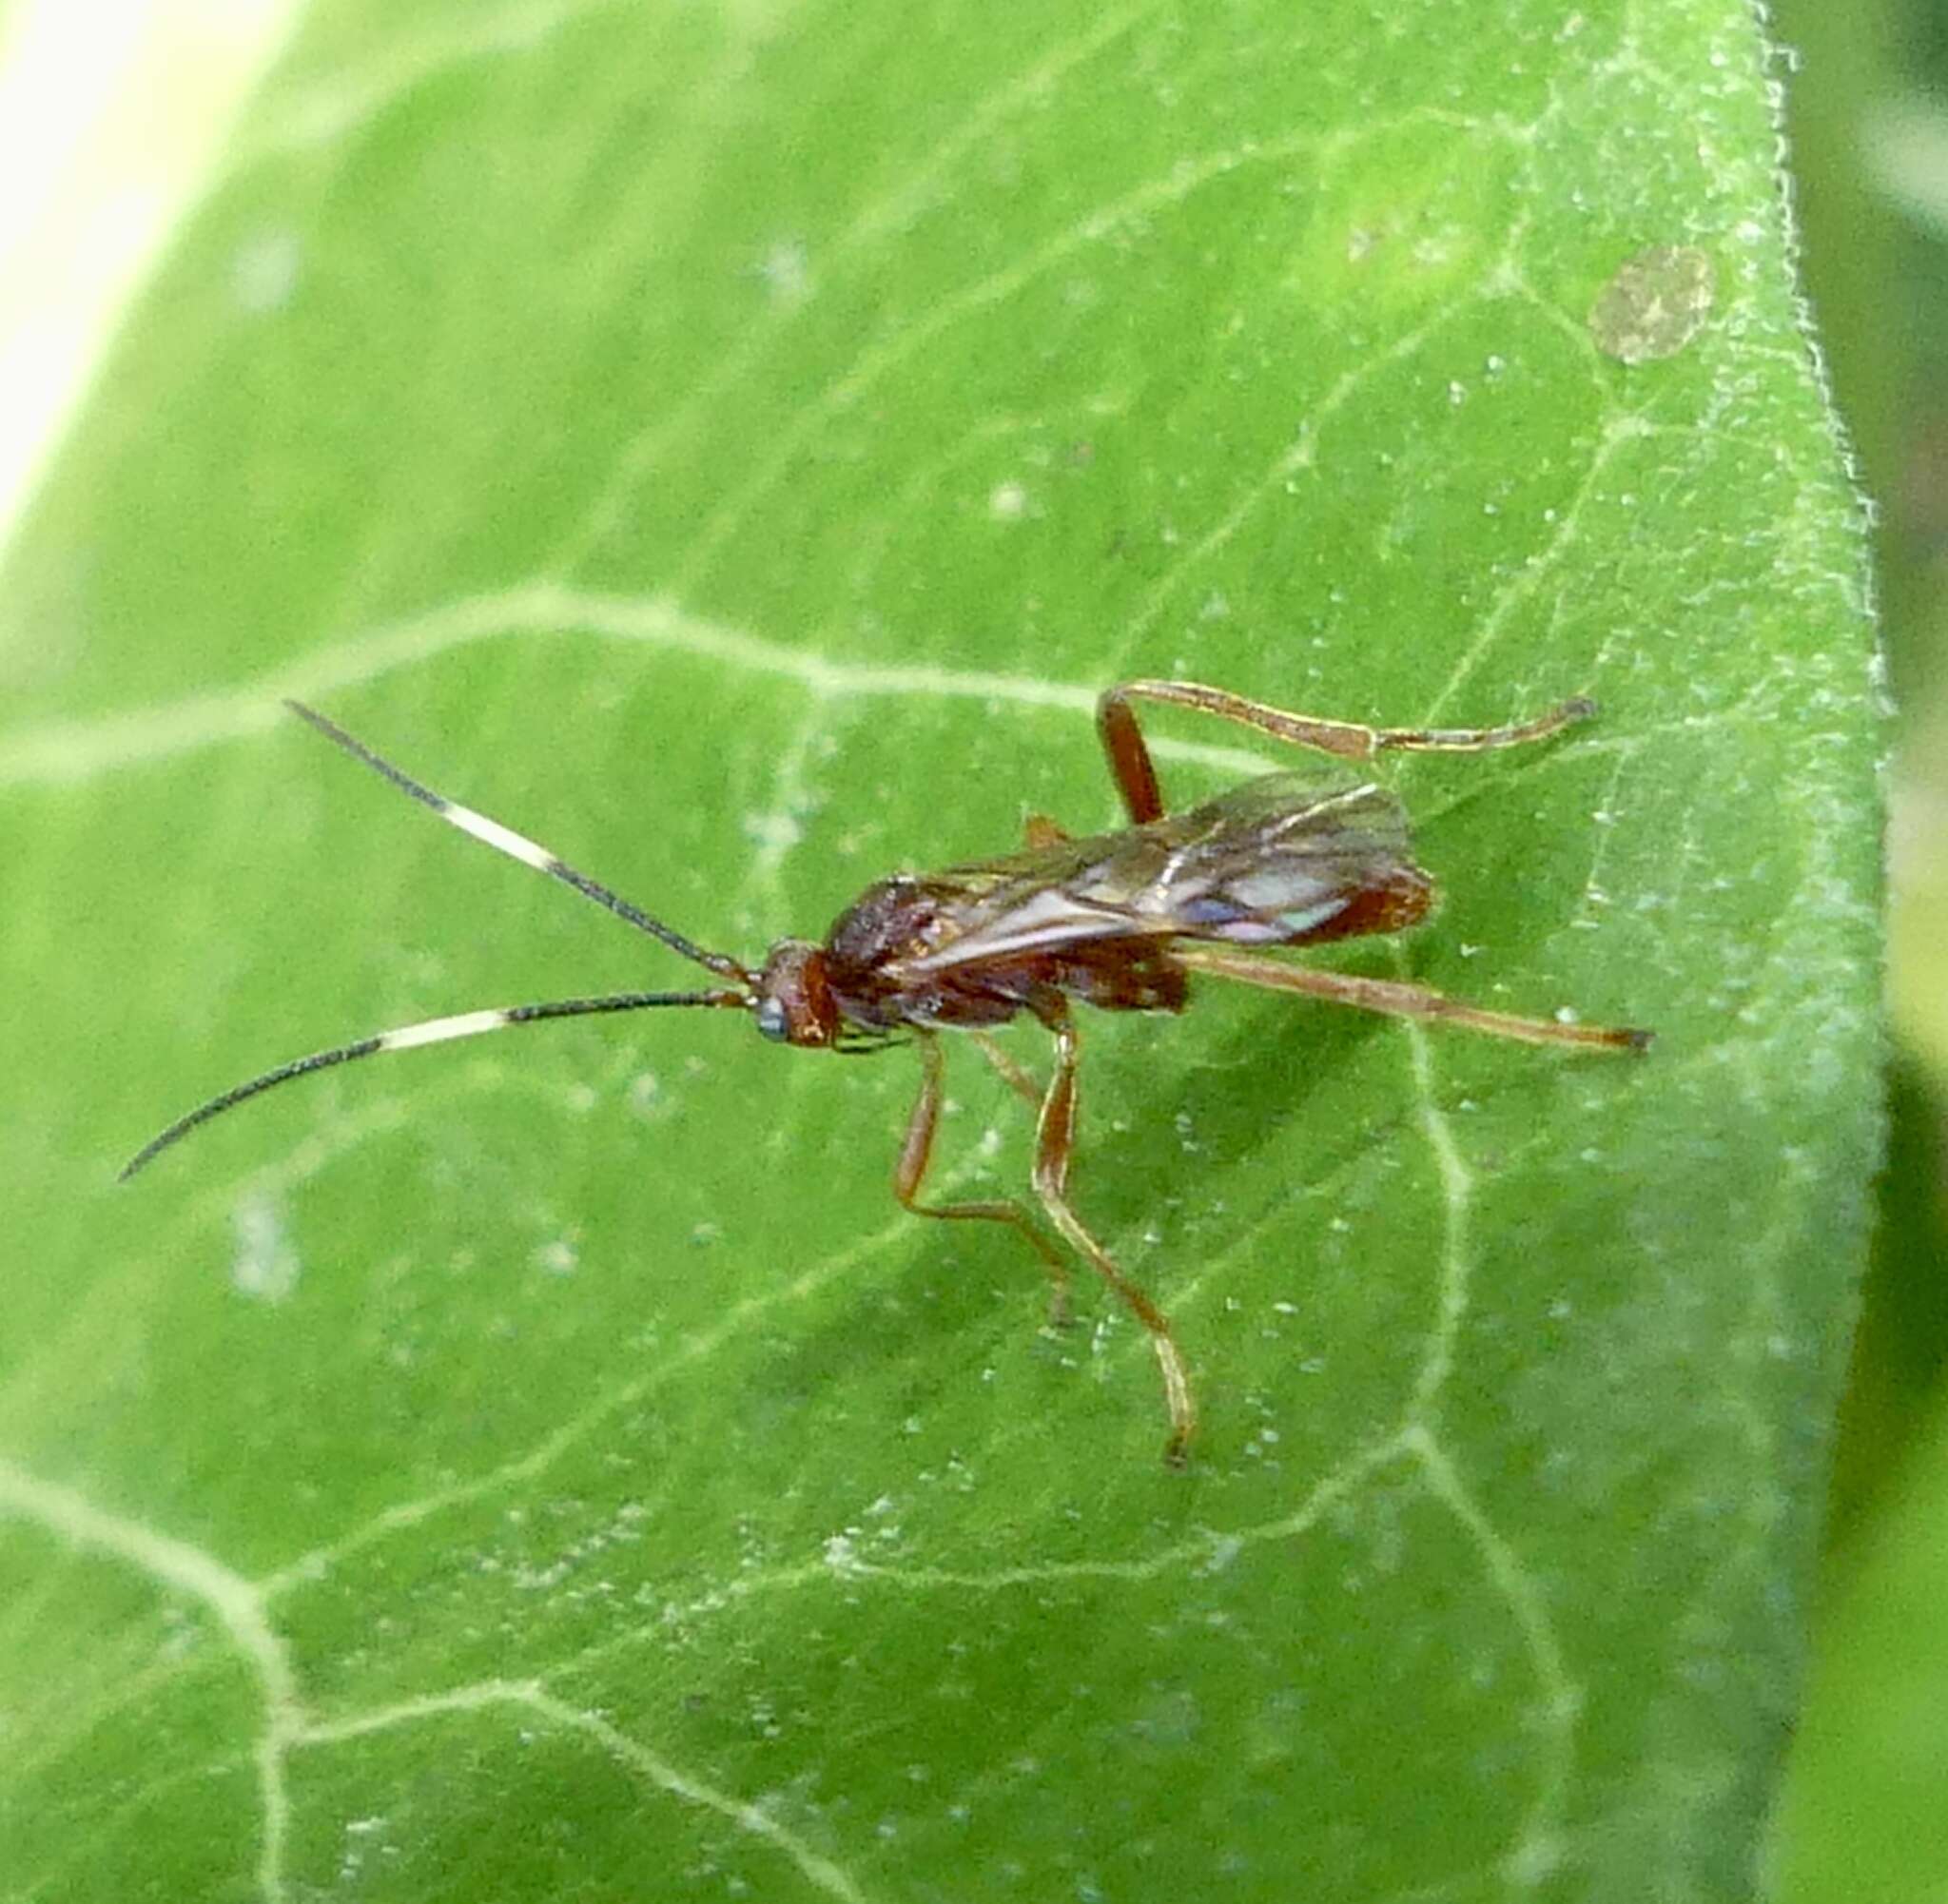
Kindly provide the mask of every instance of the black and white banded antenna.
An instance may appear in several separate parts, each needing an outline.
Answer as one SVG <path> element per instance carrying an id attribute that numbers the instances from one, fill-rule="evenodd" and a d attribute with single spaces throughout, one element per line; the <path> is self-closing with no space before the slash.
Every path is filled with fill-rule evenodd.
<path id="1" fill-rule="evenodd" d="M 568 999 L 473 1011 L 434 1019 L 376 1034 L 288 1061 L 210 1098 L 156 1134 L 119 1172 L 118 1180 L 127 1181 L 193 1130 L 224 1112 L 278 1085 L 320 1070 L 361 1059 L 557 1019 L 663 1007 L 754 1009 L 757 976 L 735 958 L 706 950 L 540 845 L 418 782 L 320 712 L 294 700 L 286 703 L 299 716 L 403 792 L 464 832 L 526 865 L 559 880 L 628 923 L 718 976 L 732 981 L 732 986 L 680 992 L 634 992 Z"/>

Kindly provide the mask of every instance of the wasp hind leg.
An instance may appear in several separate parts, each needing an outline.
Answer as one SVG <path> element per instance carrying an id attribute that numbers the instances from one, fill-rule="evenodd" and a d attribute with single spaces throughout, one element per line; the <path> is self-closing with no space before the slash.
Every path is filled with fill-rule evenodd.
<path id="1" fill-rule="evenodd" d="M 1185 707 L 1212 714 L 1287 742 L 1352 760 L 1366 760 L 1381 750 L 1476 752 L 1539 741 L 1596 713 L 1594 702 L 1576 696 L 1534 718 L 1488 729 L 1383 729 L 1287 711 L 1218 689 L 1190 682 L 1138 680 L 1106 689 L 1098 703 L 1098 729 L 1130 821 L 1140 826 L 1162 816 L 1165 809 L 1156 771 L 1132 703 L 1140 700 Z"/>
<path id="2" fill-rule="evenodd" d="M 1188 969 L 1265 988 L 1299 994 L 1390 1016 L 1447 1023 L 1523 1042 L 1634 1052 L 1647 1050 L 1654 1034 L 1641 1028 L 1612 1028 L 1522 1017 L 1475 1006 L 1428 987 L 1286 963 L 1274 958 L 1214 947 L 1183 945 L 1173 950 L 1174 961 Z"/>

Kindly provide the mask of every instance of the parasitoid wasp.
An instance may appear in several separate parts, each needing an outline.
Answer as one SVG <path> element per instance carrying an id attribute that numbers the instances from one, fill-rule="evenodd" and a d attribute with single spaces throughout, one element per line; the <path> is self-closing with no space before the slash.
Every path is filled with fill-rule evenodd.
<path id="1" fill-rule="evenodd" d="M 898 1151 L 892 1183 L 899 1204 L 919 1216 L 1000 1222 L 1017 1230 L 1048 1268 L 1060 1314 L 1065 1303 L 1069 1260 L 1014 1198 L 931 1203 L 921 1200 L 943 1102 L 942 1030 L 964 1030 L 1037 1118 L 1031 1188 L 1057 1233 L 1104 1281 L 1148 1332 L 1159 1366 L 1171 1427 L 1164 1458 L 1181 1467 L 1198 1424 L 1189 1373 L 1167 1317 L 1082 1222 L 1069 1199 L 1080 1041 L 1072 1001 L 1112 1011 L 1183 1012 L 1198 974 L 1404 1018 L 1435 1020 L 1522 1041 L 1612 1051 L 1644 1050 L 1649 1032 L 1519 1017 L 1476 1007 L 1424 986 L 1287 963 L 1259 950 L 1401 931 L 1430 912 L 1434 884 L 1414 861 L 1405 811 L 1396 795 L 1354 767 L 1385 750 L 1475 752 L 1539 742 L 1595 713 L 1593 702 L 1576 697 L 1537 717 L 1491 729 L 1381 729 L 1281 710 L 1214 688 L 1176 680 L 1139 680 L 1109 688 L 1098 701 L 1098 729 L 1129 822 L 1117 831 L 1074 839 L 1044 816 L 1030 816 L 1022 850 L 925 874 L 897 874 L 873 884 L 834 921 L 824 942 L 781 938 L 757 968 L 701 946 L 526 838 L 421 785 L 312 708 L 288 704 L 303 720 L 409 796 L 484 844 L 561 882 L 726 982 L 707 989 L 574 998 L 437 1018 L 296 1059 L 212 1098 L 156 1135 L 121 1171 L 125 1181 L 199 1125 L 282 1082 L 350 1060 L 551 1020 L 668 1006 L 744 1010 L 767 1039 L 806 1048 L 859 1051 L 913 1041 L 921 1062 L 921 1086 Z M 1301 769 L 1265 775 L 1183 811 L 1168 813 L 1134 706 L 1140 700 L 1201 710 L 1325 756 Z M 1052 1036 L 1055 1066 L 1040 1087 L 987 1034 L 1025 1011 Z"/>

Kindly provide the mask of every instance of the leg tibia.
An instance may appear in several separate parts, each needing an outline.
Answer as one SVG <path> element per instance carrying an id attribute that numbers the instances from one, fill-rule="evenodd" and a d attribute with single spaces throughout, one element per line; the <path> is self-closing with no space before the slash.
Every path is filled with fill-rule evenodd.
<path id="1" fill-rule="evenodd" d="M 1287 991 L 1392 1016 L 1442 1021 L 1488 1034 L 1536 1044 L 1562 1044 L 1623 1051 L 1643 1051 L 1651 1043 L 1652 1034 L 1643 1029 L 1600 1027 L 1505 1014 L 1468 1004 L 1428 987 L 1309 968 L 1263 956 L 1201 946 L 1174 948 L 1173 957 L 1186 968 L 1270 989 Z"/>
<path id="2" fill-rule="evenodd" d="M 1482 751 L 1542 740 L 1595 713 L 1595 704 L 1583 696 L 1565 701 L 1540 716 L 1490 729 L 1384 729 L 1287 711 L 1214 688 L 1190 682 L 1141 680 L 1118 685 L 1104 691 L 1099 702 L 1098 724 L 1107 758 L 1132 821 L 1140 825 L 1161 816 L 1163 806 L 1155 769 L 1131 702 L 1142 700 L 1183 707 L 1209 713 L 1287 742 L 1352 760 L 1365 760 L 1383 749 L 1420 751 Z"/>

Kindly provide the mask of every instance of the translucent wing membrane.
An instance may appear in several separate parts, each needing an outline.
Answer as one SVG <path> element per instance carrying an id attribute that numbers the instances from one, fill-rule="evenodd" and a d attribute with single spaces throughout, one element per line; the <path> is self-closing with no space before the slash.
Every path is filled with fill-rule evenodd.
<path id="1" fill-rule="evenodd" d="M 1336 936 L 1333 925 L 1371 891 L 1424 883 L 1412 862 L 1408 824 L 1396 797 L 1376 784 L 1326 767 L 1260 778 L 1190 810 L 1116 833 L 1062 842 L 929 877 L 923 883 L 949 893 L 956 927 L 908 964 L 914 972 L 934 972 L 1097 941 L 1190 938 L 1269 945 Z"/>

